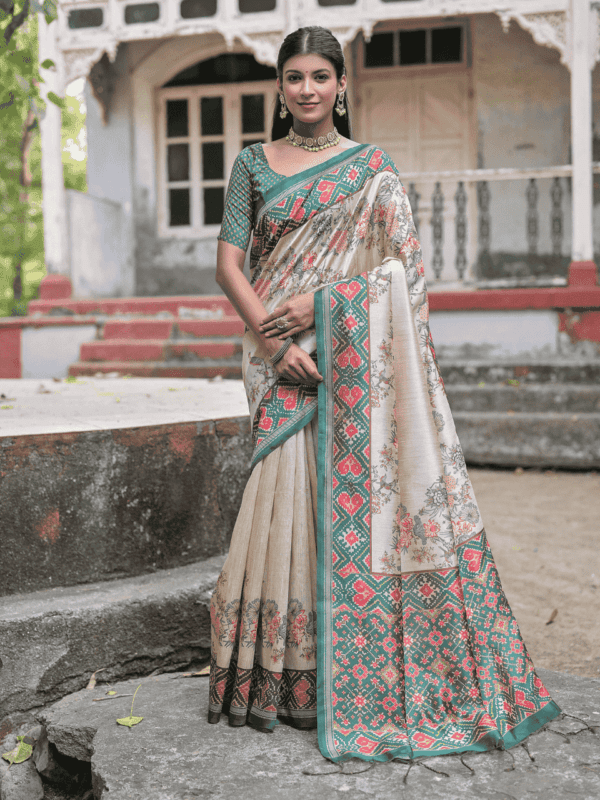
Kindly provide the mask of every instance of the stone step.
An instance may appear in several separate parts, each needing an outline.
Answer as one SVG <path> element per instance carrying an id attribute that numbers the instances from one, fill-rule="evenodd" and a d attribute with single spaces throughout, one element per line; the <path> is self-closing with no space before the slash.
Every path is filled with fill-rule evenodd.
<path id="1" fill-rule="evenodd" d="M 108 320 L 104 325 L 101 337 L 105 340 L 114 339 L 153 340 L 186 337 L 225 337 L 242 336 L 244 332 L 244 323 L 239 317 L 231 315 L 217 319 L 196 320 L 184 319 L 170 320 L 145 318 L 124 320 Z"/>
<path id="2" fill-rule="evenodd" d="M 234 358 L 221 360 L 207 358 L 201 361 L 193 362 L 187 362 L 183 360 L 161 361 L 81 361 L 71 364 L 69 368 L 69 376 L 93 376 L 98 374 L 123 375 L 152 378 L 166 377 L 177 378 L 211 378 L 220 377 L 230 379 L 241 379 L 242 375 L 241 361 Z"/>
<path id="3" fill-rule="evenodd" d="M 600 413 L 558 413 L 508 412 L 502 413 L 453 411 L 454 420 L 466 461 L 475 465 L 520 466 L 542 468 L 562 467 L 584 469 L 596 469 L 600 467 Z"/>
<path id="4" fill-rule="evenodd" d="M 545 361 L 473 360 L 443 359 L 439 358 L 440 371 L 446 384 L 499 384 L 517 380 L 520 384 L 555 383 L 600 385 L 600 359 L 589 360 L 557 359 Z"/>
<path id="5" fill-rule="evenodd" d="M 0 720 L 7 715 L 40 706 L 86 686 L 92 673 L 102 668 L 102 681 L 113 681 L 157 670 L 184 668 L 207 661 L 210 650 L 210 624 L 209 601 L 224 559 L 220 556 L 186 566 L 138 577 L 42 591 L 0 598 L 0 635 L 3 678 L 0 682 Z M 90 698 L 102 696 L 104 692 L 97 690 L 87 694 Z"/>
<path id="6" fill-rule="evenodd" d="M 102 362 L 127 361 L 171 361 L 176 360 L 197 361 L 205 359 L 215 360 L 234 358 L 237 362 L 241 358 L 242 344 L 240 339 L 211 339 L 205 338 L 199 341 L 191 339 L 164 340 L 160 339 L 123 339 L 113 338 L 82 344 L 80 350 L 81 362 L 97 361 Z"/>
<path id="7" fill-rule="evenodd" d="M 571 414 L 600 412 L 600 385 L 542 383 L 533 385 L 523 384 L 514 385 L 492 384 L 481 386 L 476 385 L 447 383 L 445 388 L 453 413 L 464 412 L 495 412 L 499 413 L 526 412 L 541 413 L 546 412 Z"/>
<path id="8" fill-rule="evenodd" d="M 592 800 L 598 796 L 596 727 L 600 718 L 599 680 L 540 669 L 535 670 L 557 705 L 566 712 L 527 740 L 526 748 L 434 757 L 413 762 L 370 763 L 356 760 L 334 765 L 319 754 L 316 730 L 300 730 L 281 724 L 268 737 L 244 726 L 230 727 L 225 716 L 215 725 L 208 724 L 209 681 L 207 677 L 187 677 L 179 672 L 114 684 L 115 691 L 125 697 L 96 703 L 93 699 L 105 696 L 106 686 L 100 686 L 93 692 L 82 690 L 37 713 L 51 741 L 63 755 L 89 765 L 95 800 L 190 800 L 203 798 L 253 800 L 313 800 L 350 798 L 453 800 L 473 800 L 536 797 L 558 800 L 575 795 L 582 800 Z M 134 713 L 145 718 L 131 730 L 115 724 L 116 717 L 129 715 L 131 697 L 141 683 L 135 700 Z"/>

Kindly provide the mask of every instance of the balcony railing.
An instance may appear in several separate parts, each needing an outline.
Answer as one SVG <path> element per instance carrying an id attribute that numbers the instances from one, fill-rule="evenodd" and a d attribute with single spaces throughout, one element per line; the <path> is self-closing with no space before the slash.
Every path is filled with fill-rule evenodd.
<path id="1" fill-rule="evenodd" d="M 570 257 L 571 235 L 571 165 L 544 168 L 520 169 L 507 168 L 436 172 L 400 173 L 409 197 L 417 229 L 422 245 L 427 278 L 432 289 L 455 288 L 459 285 L 511 286 L 565 284 Z M 600 162 L 592 166 L 595 174 L 600 174 Z"/>

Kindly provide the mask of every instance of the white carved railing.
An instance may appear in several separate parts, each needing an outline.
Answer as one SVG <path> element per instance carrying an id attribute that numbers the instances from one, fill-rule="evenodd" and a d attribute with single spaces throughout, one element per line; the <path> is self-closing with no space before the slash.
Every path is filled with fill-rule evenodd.
<path id="1" fill-rule="evenodd" d="M 432 290 L 472 286 L 560 285 L 566 283 L 566 271 L 570 254 L 571 220 L 571 164 L 553 167 L 524 169 L 506 168 L 434 172 L 401 172 L 401 177 L 409 197 L 422 246 L 427 279 Z M 600 174 L 600 163 L 594 163 L 593 172 Z"/>

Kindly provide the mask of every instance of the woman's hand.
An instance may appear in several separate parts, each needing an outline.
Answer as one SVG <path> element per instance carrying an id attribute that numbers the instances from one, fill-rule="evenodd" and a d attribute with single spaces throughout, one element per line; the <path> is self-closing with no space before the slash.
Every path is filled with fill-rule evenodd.
<path id="1" fill-rule="evenodd" d="M 314 361 L 303 349 L 293 343 L 283 357 L 274 367 L 277 373 L 294 383 L 300 383 L 312 385 L 316 385 L 322 381 L 322 377 L 318 371 Z"/>
<path id="2" fill-rule="evenodd" d="M 312 293 L 295 296 L 279 306 L 260 322 L 260 331 L 266 338 L 277 337 L 284 340 L 289 336 L 294 336 L 314 326 L 314 297 Z M 287 326 L 285 330 L 279 329 L 274 322 L 281 317 L 285 317 L 287 321 Z"/>

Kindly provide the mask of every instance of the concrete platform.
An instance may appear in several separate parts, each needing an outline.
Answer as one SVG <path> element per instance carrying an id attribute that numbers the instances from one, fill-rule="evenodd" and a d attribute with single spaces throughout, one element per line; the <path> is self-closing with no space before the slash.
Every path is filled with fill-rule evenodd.
<path id="1" fill-rule="evenodd" d="M 0 533 L 2 541 L 0 564 L 0 596 L 137 575 L 192 563 L 226 551 L 249 472 L 251 452 L 250 428 L 245 395 L 239 382 L 125 380 L 107 380 L 76 382 L 0 381 L 0 428 Z M 50 394 L 38 394 L 40 385 Z"/>
<path id="2" fill-rule="evenodd" d="M 107 378 L 80 378 L 55 381 L 51 379 L 0 379 L 0 437 L 115 429 L 242 417 L 248 415 L 248 406 L 242 381 L 212 381 L 203 379 L 161 378 Z"/>
<path id="3" fill-rule="evenodd" d="M 271 735 L 245 727 L 232 729 L 223 718 L 218 725 L 207 724 L 208 679 L 172 674 L 112 685 L 123 696 L 99 702 L 93 698 L 106 698 L 106 687 L 79 691 L 38 715 L 46 726 L 49 740 L 64 754 L 91 763 L 94 800 L 192 800 L 196 798 L 260 800 L 315 800 L 345 798 L 427 800 L 521 800 L 526 797 L 562 800 L 566 797 L 594 800 L 600 795 L 598 728 L 600 721 L 600 681 L 540 670 L 540 675 L 563 711 L 570 715 L 553 721 L 546 729 L 529 738 L 526 748 L 450 757 L 425 758 L 411 764 L 405 762 L 367 763 L 357 760 L 334 766 L 319 754 L 315 731 L 299 731 L 280 724 Z M 132 730 L 116 725 L 116 719 L 130 714 L 131 696 L 141 682 L 133 712 L 145 719 Z"/>

